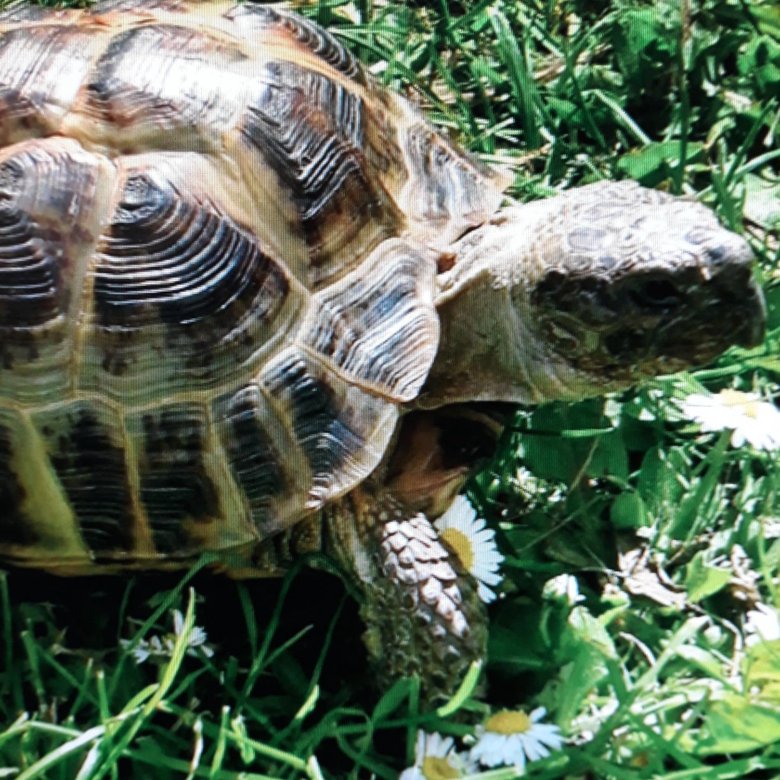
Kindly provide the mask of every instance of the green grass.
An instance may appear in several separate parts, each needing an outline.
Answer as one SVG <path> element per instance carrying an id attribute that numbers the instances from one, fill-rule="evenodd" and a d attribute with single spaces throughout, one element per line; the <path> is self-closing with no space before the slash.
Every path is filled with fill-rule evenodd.
<path id="1" fill-rule="evenodd" d="M 752 242 L 770 307 L 766 344 L 750 351 L 732 349 L 713 366 L 614 397 L 518 411 L 495 459 L 469 485 L 470 496 L 496 529 L 506 560 L 502 597 L 493 607 L 485 699 L 466 696 L 455 714 L 419 713 L 414 683 L 400 684 L 382 696 L 371 687 L 355 606 L 336 577 L 296 570 L 282 583 L 234 583 L 200 572 L 178 577 L 68 581 L 15 571 L 0 577 L 0 778 L 70 780 L 106 778 L 394 778 L 408 762 L 418 727 L 460 737 L 469 733 L 468 720 L 498 707 L 545 707 L 569 740 L 564 749 L 528 767 L 527 777 L 548 780 L 583 778 L 697 780 L 780 778 L 780 640 L 746 645 L 745 615 L 758 603 L 780 606 L 780 466 L 777 455 L 730 447 L 727 435 L 703 433 L 680 413 L 678 401 L 693 390 L 732 387 L 774 397 L 780 372 L 780 103 L 780 12 L 775 4 L 726 0 L 638 2 L 492 2 L 309 3 L 301 10 L 333 31 L 392 88 L 410 93 L 432 119 L 478 156 L 515 171 L 512 195 L 523 200 L 602 178 L 634 178 L 649 186 L 697 195 Z M 186 643 L 194 625 L 205 627 L 213 656 Z M 154 636 L 166 651 L 137 664 L 138 648 L 154 649 Z M 180 634 L 173 633 L 172 609 L 185 618 Z M 516 773 L 504 768 L 483 777 L 506 780 Z"/>

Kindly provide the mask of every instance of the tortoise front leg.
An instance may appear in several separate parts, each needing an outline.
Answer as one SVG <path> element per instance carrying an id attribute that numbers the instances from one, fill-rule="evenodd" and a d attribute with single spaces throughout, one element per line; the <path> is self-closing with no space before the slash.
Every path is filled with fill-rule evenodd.
<path id="1" fill-rule="evenodd" d="M 462 567 L 456 555 L 447 548 L 424 513 L 407 510 L 386 491 L 375 496 L 356 491 L 328 511 L 326 520 L 329 545 L 341 562 L 354 576 L 366 596 L 361 611 L 367 626 L 364 638 L 381 686 L 386 687 L 400 677 L 418 676 L 421 680 L 423 698 L 429 702 L 441 700 L 454 693 L 472 662 L 484 658 L 486 650 L 487 622 L 486 611 L 477 594 L 477 583 Z"/>

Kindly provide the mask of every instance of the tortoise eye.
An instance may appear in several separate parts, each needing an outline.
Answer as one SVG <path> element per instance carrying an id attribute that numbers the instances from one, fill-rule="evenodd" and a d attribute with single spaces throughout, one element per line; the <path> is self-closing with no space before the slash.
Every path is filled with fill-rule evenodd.
<path id="1" fill-rule="evenodd" d="M 673 308 L 680 304 L 682 297 L 680 293 L 673 283 L 664 279 L 648 279 L 632 287 L 627 293 L 634 303 L 644 309 L 668 309 Z"/>

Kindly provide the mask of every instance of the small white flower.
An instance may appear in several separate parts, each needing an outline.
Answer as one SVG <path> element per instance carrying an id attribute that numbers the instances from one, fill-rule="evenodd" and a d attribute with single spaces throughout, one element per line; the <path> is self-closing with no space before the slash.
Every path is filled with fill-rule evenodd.
<path id="1" fill-rule="evenodd" d="M 429 734 L 418 730 L 414 764 L 401 773 L 398 780 L 448 780 L 462 777 L 472 771 L 475 767 L 467 756 L 454 751 L 454 740 L 450 737 L 443 737 L 439 734 L 434 732 Z"/>
<path id="2" fill-rule="evenodd" d="M 780 640 L 780 612 L 774 607 L 759 602 L 754 609 L 748 611 L 744 625 L 745 643 L 750 646 L 766 641 Z"/>
<path id="3" fill-rule="evenodd" d="M 545 708 L 538 708 L 527 714 L 522 711 L 501 710 L 488 718 L 483 725 L 477 727 L 476 732 L 478 740 L 471 750 L 471 759 L 489 767 L 504 765 L 516 767 L 519 771 L 523 771 L 527 761 L 534 761 L 548 756 L 551 750 L 557 750 L 562 747 L 564 740 L 557 726 L 540 722 L 546 713 Z"/>
<path id="4" fill-rule="evenodd" d="M 580 594 L 578 584 L 577 578 L 569 574 L 562 574 L 548 580 L 545 584 L 543 590 L 543 595 L 553 600 L 560 601 L 572 607 L 586 599 Z"/>
<path id="5" fill-rule="evenodd" d="M 465 496 L 458 495 L 446 512 L 437 519 L 434 524 L 441 537 L 455 553 L 463 566 L 478 581 L 478 597 L 487 604 L 495 599 L 495 593 L 490 589 L 500 583 L 501 575 L 497 572 L 504 558 L 498 551 L 495 541 L 495 532 L 487 527 L 484 519 L 478 518 L 475 510 Z"/>
<path id="6" fill-rule="evenodd" d="M 158 660 L 172 657 L 177 639 L 182 635 L 184 628 L 184 618 L 180 610 L 172 610 L 173 632 L 161 637 L 153 634 L 149 639 L 142 639 L 136 643 L 131 652 L 137 664 L 141 664 L 150 658 Z M 193 626 L 187 638 L 187 655 L 197 656 L 199 651 L 207 657 L 213 656 L 214 651 L 207 643 L 207 635 L 204 629 L 197 626 Z M 132 640 L 121 639 L 120 643 L 123 648 L 129 648 L 132 644 Z"/>
<path id="7" fill-rule="evenodd" d="M 188 648 L 187 653 L 191 655 L 197 655 L 193 652 L 195 648 L 200 648 L 208 658 L 213 655 L 213 649 L 206 644 L 207 640 L 206 630 L 199 626 L 193 625 L 188 637 L 187 642 Z M 172 651 L 175 640 L 182 635 L 184 628 L 184 618 L 182 614 L 179 610 L 173 610 L 174 637 L 172 639 L 170 646 Z"/>
<path id="8" fill-rule="evenodd" d="M 688 396 L 682 404 L 683 413 L 700 425 L 702 431 L 719 431 L 729 429 L 733 431 L 731 439 L 732 446 L 739 447 L 747 443 L 756 449 L 773 450 L 780 448 L 780 411 L 771 403 L 761 400 L 760 396 L 731 389 L 725 389 L 716 394 L 693 394 Z"/>

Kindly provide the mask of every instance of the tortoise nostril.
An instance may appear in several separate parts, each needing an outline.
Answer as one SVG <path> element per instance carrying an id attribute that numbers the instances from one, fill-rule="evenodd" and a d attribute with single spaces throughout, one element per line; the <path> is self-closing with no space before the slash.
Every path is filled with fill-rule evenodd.
<path id="1" fill-rule="evenodd" d="M 669 309 L 677 307 L 682 302 L 682 295 L 672 282 L 662 279 L 651 279 L 642 281 L 629 289 L 628 294 L 632 301 L 642 308 L 659 309 Z"/>

